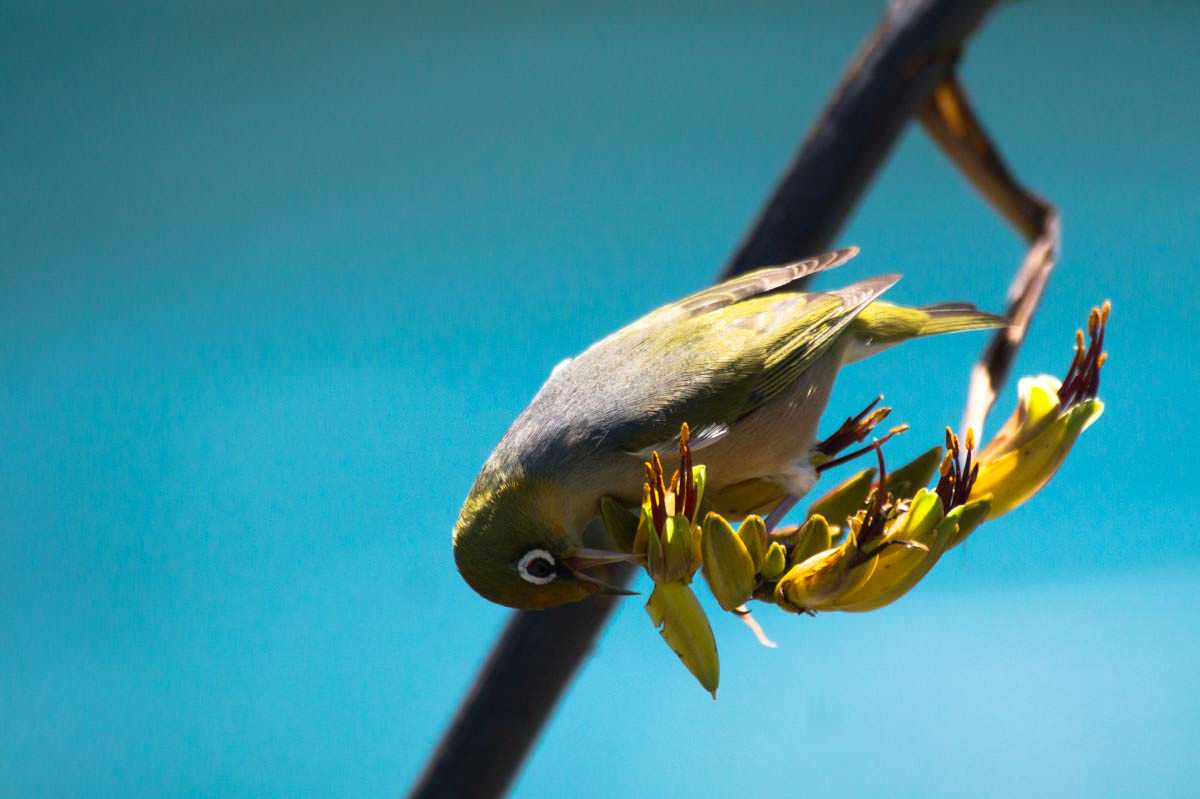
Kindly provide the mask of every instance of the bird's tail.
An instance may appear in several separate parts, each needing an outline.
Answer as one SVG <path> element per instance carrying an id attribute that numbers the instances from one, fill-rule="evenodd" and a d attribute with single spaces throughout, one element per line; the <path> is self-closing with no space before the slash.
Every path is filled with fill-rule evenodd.
<path id="1" fill-rule="evenodd" d="M 973 305 L 965 303 L 948 303 L 915 308 L 900 306 L 876 300 L 866 307 L 850 325 L 852 343 L 844 358 L 845 363 L 856 361 L 912 338 L 947 333 L 1004 327 L 1009 323 L 1004 318 L 978 310 Z"/>

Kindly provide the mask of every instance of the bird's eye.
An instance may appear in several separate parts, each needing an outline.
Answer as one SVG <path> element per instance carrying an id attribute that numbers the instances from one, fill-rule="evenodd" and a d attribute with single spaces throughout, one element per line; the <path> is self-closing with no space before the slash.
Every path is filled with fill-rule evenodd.
<path id="1" fill-rule="evenodd" d="M 538 548 L 528 550 L 520 559 L 517 565 L 518 572 L 525 581 L 538 585 L 544 585 L 554 580 L 557 575 L 555 558 L 548 551 Z"/>

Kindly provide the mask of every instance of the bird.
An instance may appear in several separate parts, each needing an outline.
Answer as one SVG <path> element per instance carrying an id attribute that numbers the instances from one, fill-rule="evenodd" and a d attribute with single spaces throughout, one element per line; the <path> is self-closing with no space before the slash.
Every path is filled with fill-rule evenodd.
<path id="1" fill-rule="evenodd" d="M 536 610 L 580 600 L 597 593 L 627 593 L 592 574 L 596 567 L 634 558 L 630 554 L 589 545 L 584 536 L 605 495 L 632 509 L 641 503 L 644 477 L 642 464 L 651 452 L 671 452 L 684 422 L 690 426 L 690 449 L 707 470 L 706 505 L 730 517 L 789 507 L 816 482 L 817 426 L 840 368 L 915 337 L 1005 326 L 1007 321 L 962 302 L 907 308 L 879 299 L 901 276 L 884 273 L 832 291 L 803 292 L 792 286 L 807 277 L 843 265 L 859 253 L 858 247 L 848 247 L 796 262 L 748 272 L 658 308 L 558 364 L 526 408 L 516 418 L 481 469 L 463 505 L 452 535 L 455 566 L 470 587 L 488 600 L 517 609 Z"/>

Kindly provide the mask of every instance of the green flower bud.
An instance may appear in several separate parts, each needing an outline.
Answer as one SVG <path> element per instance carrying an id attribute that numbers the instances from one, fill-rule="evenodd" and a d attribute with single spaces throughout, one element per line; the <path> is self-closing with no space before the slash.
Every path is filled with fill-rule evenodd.
<path id="1" fill-rule="evenodd" d="M 757 570 L 742 538 L 736 533 L 725 519 L 716 513 L 710 513 L 705 518 L 701 537 L 702 559 L 702 573 L 719 605 L 726 610 L 734 610 L 750 599 L 756 586 L 755 574 Z"/>
<path id="2" fill-rule="evenodd" d="M 719 664 L 715 641 L 711 628 L 700 604 L 689 587 L 679 582 L 658 583 L 645 606 L 654 626 L 658 629 L 664 640 L 701 684 L 715 699 L 719 681 Z"/>
<path id="3" fill-rule="evenodd" d="M 639 517 L 627 510 L 610 497 L 605 496 L 600 499 L 601 515 L 606 529 L 616 548 L 620 551 L 629 552 L 633 551 L 634 543 L 637 533 L 639 522 Z"/>
<path id="4" fill-rule="evenodd" d="M 789 558 L 789 565 L 793 566 L 822 551 L 829 549 L 832 545 L 833 533 L 824 516 L 818 514 L 810 516 L 795 535 L 796 541 Z"/>
<path id="5" fill-rule="evenodd" d="M 695 496 L 695 500 L 691 503 L 694 507 L 692 518 L 695 522 L 697 512 L 703 503 L 707 474 L 705 465 L 695 465 L 692 470 L 692 483 Z"/>
<path id="6" fill-rule="evenodd" d="M 763 519 L 755 514 L 745 518 L 740 525 L 737 534 L 742 541 L 753 563 L 755 571 L 761 569 L 767 546 L 767 534 Z"/>
<path id="7" fill-rule="evenodd" d="M 655 578 L 661 581 L 689 581 L 695 570 L 699 565 L 699 557 L 694 557 L 693 532 L 691 523 L 684 515 L 675 515 L 667 518 L 662 539 L 664 558 L 664 566 L 661 576 Z"/>
<path id="8" fill-rule="evenodd" d="M 772 542 L 760 568 L 763 580 L 771 581 L 783 574 L 787 566 L 787 551 L 780 542 Z"/>
<path id="9" fill-rule="evenodd" d="M 652 523 L 645 527 L 646 557 L 646 569 L 651 578 L 657 582 L 665 579 L 666 571 L 666 564 L 664 548 L 660 537 Z"/>

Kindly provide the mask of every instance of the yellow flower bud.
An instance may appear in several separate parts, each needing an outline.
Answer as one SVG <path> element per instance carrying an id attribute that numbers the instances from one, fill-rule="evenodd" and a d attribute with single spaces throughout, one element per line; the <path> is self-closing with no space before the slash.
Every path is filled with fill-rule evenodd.
<path id="1" fill-rule="evenodd" d="M 962 510 L 954 509 L 955 519 L 949 524 L 945 524 L 941 501 L 935 492 L 922 488 L 913 498 L 908 510 L 892 522 L 877 558 L 877 565 L 871 576 L 856 589 L 842 595 L 834 609 L 855 612 L 876 609 L 896 600 L 919 582 L 938 560 L 955 532 L 957 519 Z"/>
<path id="2" fill-rule="evenodd" d="M 1066 410 L 1055 413 L 1055 418 L 1031 436 L 1025 436 L 1022 444 L 1013 449 L 992 451 L 992 457 L 985 459 L 981 457 L 979 474 L 971 493 L 971 498 L 992 497 L 989 518 L 995 518 L 1015 508 L 1030 498 L 1046 484 L 1061 465 L 1078 436 L 1102 414 L 1105 405 L 1098 399 L 1088 399 Z"/>
<path id="3" fill-rule="evenodd" d="M 853 591 L 869 579 L 876 566 L 877 557 L 866 555 L 859 550 L 853 529 L 847 531 L 846 541 L 842 545 L 817 553 L 789 569 L 776 586 L 775 601 L 782 606 L 801 611 L 812 611 L 832 609 L 840 596 Z"/>
<path id="4" fill-rule="evenodd" d="M 970 493 L 971 498 L 992 497 L 988 518 L 996 518 L 1023 503 L 1044 486 L 1058 469 L 1078 436 L 1102 414 L 1105 405 L 1096 397 L 1101 369 L 1108 355 L 1103 351 L 1105 330 L 1111 308 L 1106 301 L 1100 308 L 1093 308 L 1088 321 L 1089 344 L 1085 349 L 1083 331 L 1077 331 L 1073 359 L 1063 382 L 1047 375 L 1023 378 L 1018 384 L 1018 407 L 992 441 L 978 454 L 979 474 Z"/>

